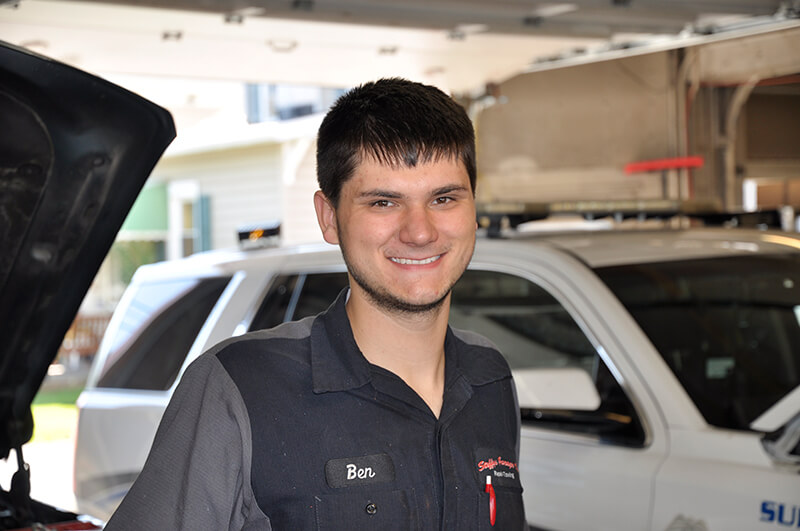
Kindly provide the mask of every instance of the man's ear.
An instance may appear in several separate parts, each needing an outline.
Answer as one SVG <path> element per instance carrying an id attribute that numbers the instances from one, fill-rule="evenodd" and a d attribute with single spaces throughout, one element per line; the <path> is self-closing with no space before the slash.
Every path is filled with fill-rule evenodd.
<path id="1" fill-rule="evenodd" d="M 336 211 L 329 199 L 323 194 L 321 190 L 317 190 L 314 195 L 314 205 L 318 223 L 322 232 L 323 237 L 326 242 L 332 244 L 339 244 L 338 229 L 336 218 Z"/>

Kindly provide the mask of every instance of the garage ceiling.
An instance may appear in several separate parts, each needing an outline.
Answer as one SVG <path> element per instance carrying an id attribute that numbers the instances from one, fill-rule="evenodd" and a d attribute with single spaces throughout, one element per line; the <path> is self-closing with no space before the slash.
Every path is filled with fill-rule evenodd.
<path id="1" fill-rule="evenodd" d="M 348 23 L 433 29 L 462 32 L 464 26 L 480 25 L 482 30 L 491 33 L 546 36 L 598 37 L 607 38 L 619 33 L 676 33 L 693 24 L 703 31 L 728 17 L 770 16 L 781 10 L 790 8 L 792 3 L 780 0 L 574 0 L 570 2 L 542 2 L 526 0 L 200 0 L 93 0 L 97 3 L 173 9 L 226 15 L 233 19 L 240 17 L 262 17 L 309 21 Z"/>
<path id="2" fill-rule="evenodd" d="M 520 0 L 137 0 L 74 1 L 70 0 L 0 0 L 0 38 L 100 74 L 129 74 L 347 86 L 378 76 L 400 75 L 438 85 L 454 92 L 480 92 L 487 82 L 498 82 L 526 69 L 531 63 L 581 50 L 594 50 L 660 35 L 714 32 L 731 25 L 761 24 L 796 16 L 800 0 L 577 0 L 567 3 Z"/>

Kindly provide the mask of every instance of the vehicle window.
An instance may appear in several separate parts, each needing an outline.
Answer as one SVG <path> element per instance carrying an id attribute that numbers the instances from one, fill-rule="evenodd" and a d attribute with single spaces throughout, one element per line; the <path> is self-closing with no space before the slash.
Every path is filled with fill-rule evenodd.
<path id="1" fill-rule="evenodd" d="M 267 293 L 250 326 L 249 330 L 268 329 L 288 320 L 298 320 L 308 316 L 316 315 L 328 308 L 348 282 L 346 273 L 329 273 L 293 275 L 281 275 L 274 279 Z"/>
<path id="2" fill-rule="evenodd" d="M 718 427 L 747 430 L 751 422 L 800 384 L 800 254 L 771 256 L 745 255 L 736 257 L 630 265 L 598 269 L 597 273 L 622 302 L 650 339 L 709 423 Z"/>
<path id="3" fill-rule="evenodd" d="M 293 313 L 293 319 L 300 319 L 309 316 L 315 315 L 327 309 L 336 298 L 344 287 L 348 286 L 348 279 L 346 273 L 343 272 L 339 273 L 329 273 L 305 275 L 302 276 L 302 285 Z"/>
<path id="4" fill-rule="evenodd" d="M 254 317 L 250 324 L 249 331 L 273 328 L 287 319 L 287 313 L 295 288 L 298 279 L 298 275 L 281 275 L 273 278 L 268 291 Z"/>
<path id="5" fill-rule="evenodd" d="M 468 270 L 453 289 L 450 322 L 452 326 L 477 332 L 492 340 L 506 357 L 512 369 L 575 367 L 586 371 L 594 382 L 602 403 L 596 411 L 549 411 L 521 408 L 523 423 L 551 429 L 592 434 L 607 442 L 635 446 L 644 444 L 645 436 L 643 428 L 631 402 L 590 341 L 564 307 L 542 287 L 518 276 L 488 271 Z"/>
<path id="6" fill-rule="evenodd" d="M 226 278 L 210 278 L 167 281 L 144 284 L 139 287 L 124 312 L 121 323 L 114 336 L 100 372 L 98 387 L 155 390 L 166 390 L 172 385 L 194 340 L 230 279 Z"/>

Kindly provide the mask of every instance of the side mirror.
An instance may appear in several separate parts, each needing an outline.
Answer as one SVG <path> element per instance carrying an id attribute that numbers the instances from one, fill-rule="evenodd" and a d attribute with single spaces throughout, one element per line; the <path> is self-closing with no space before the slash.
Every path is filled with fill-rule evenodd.
<path id="1" fill-rule="evenodd" d="M 586 371 L 576 368 L 527 368 L 512 371 L 517 390 L 520 409 L 542 409 L 565 410 L 594 411 L 600 406 L 601 401 L 593 381 Z"/>

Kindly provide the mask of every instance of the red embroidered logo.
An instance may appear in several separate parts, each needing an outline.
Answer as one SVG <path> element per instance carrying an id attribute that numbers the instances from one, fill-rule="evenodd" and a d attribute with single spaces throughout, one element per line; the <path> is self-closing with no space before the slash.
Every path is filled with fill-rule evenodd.
<path id="1" fill-rule="evenodd" d="M 479 461 L 477 465 L 480 472 L 487 470 L 493 470 L 499 466 L 501 466 L 513 470 L 517 470 L 517 463 L 505 460 L 504 461 L 500 455 L 496 459 L 492 458 L 487 460 L 483 460 Z"/>

